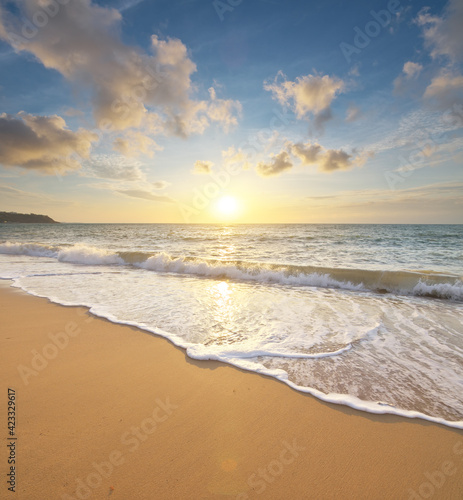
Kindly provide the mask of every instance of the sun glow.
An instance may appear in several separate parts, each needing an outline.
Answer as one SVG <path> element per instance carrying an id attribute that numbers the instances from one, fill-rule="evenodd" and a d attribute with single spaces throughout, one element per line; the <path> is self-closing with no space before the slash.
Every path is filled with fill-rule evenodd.
<path id="1" fill-rule="evenodd" d="M 238 201 L 234 196 L 227 195 L 220 198 L 217 202 L 215 206 L 215 210 L 218 215 L 222 218 L 232 218 L 237 216 L 240 209 L 240 205 Z"/>

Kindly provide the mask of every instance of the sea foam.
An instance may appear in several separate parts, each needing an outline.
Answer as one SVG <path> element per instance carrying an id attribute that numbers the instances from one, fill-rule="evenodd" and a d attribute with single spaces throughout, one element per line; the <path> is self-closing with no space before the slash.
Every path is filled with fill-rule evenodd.
<path id="1" fill-rule="evenodd" d="M 389 293 L 422 296 L 459 301 L 463 300 L 463 279 L 457 276 L 425 272 L 335 268 L 229 260 L 204 259 L 187 256 L 172 256 L 162 252 L 154 254 L 143 252 L 117 252 L 107 249 L 80 244 L 64 246 L 53 246 L 36 243 L 19 243 L 5 242 L 0 245 L 0 253 L 53 258 L 63 262 L 85 265 L 105 265 L 132 266 L 155 272 L 186 274 L 203 277 L 238 280 L 294 286 L 306 286 L 326 288 L 337 288 L 355 291 L 369 291 L 377 293 Z"/>

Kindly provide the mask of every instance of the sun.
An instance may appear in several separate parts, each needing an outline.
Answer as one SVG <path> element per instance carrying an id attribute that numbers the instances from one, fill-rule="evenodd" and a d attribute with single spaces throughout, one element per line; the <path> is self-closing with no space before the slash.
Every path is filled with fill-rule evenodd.
<path id="1" fill-rule="evenodd" d="M 228 195 L 219 198 L 215 206 L 215 210 L 220 217 L 225 218 L 233 218 L 238 214 L 240 206 L 238 201 L 235 197 Z"/>

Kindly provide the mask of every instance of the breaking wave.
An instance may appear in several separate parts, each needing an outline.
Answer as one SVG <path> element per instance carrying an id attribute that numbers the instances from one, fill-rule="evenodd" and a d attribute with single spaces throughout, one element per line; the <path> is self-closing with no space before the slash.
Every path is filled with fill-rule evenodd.
<path id="1" fill-rule="evenodd" d="M 131 252 L 119 252 L 80 244 L 55 246 L 35 243 L 0 242 L 0 253 L 4 254 L 51 258 L 62 262 L 83 265 L 104 265 L 131 266 L 155 272 L 184 274 L 205 277 L 258 282 L 294 286 L 307 286 L 325 288 L 336 288 L 357 291 L 370 291 L 376 293 L 388 293 L 421 296 L 459 301 L 463 301 L 463 278 L 455 275 L 436 273 L 430 270 L 416 271 L 390 271 L 324 267 L 229 260 L 204 259 L 182 255 L 174 256 L 163 253 Z"/>

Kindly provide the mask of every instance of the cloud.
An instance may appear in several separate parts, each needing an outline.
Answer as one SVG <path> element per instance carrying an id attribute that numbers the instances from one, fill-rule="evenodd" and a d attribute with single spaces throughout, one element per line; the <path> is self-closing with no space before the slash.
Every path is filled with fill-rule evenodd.
<path id="1" fill-rule="evenodd" d="M 323 150 L 322 146 L 318 144 L 309 144 L 298 143 L 294 144 L 289 144 L 289 148 L 292 154 L 301 160 L 303 165 L 311 165 L 316 163 L 318 159 L 319 155 Z"/>
<path id="2" fill-rule="evenodd" d="M 422 27 L 425 44 L 430 51 L 432 58 L 445 57 L 448 63 L 440 69 L 440 73 L 432 79 L 423 96 L 425 100 L 434 110 L 454 112 L 454 108 L 460 106 L 463 99 L 463 77 L 458 73 L 456 63 L 463 61 L 463 18 L 463 2 L 459 0 L 450 0 L 447 4 L 441 17 L 430 14 L 429 7 L 422 8 L 414 22 Z M 456 115 L 457 121 L 461 122 L 461 118 Z"/>
<path id="3" fill-rule="evenodd" d="M 213 122 L 227 129 L 236 122 L 235 112 L 239 109 L 239 103 L 216 98 L 210 101 L 199 101 L 192 99 L 191 75 L 196 71 L 196 65 L 189 57 L 187 47 L 178 39 L 162 40 L 153 34 L 149 51 L 124 44 L 120 37 L 122 17 L 118 10 L 93 4 L 90 0 L 75 0 L 59 6 L 58 12 L 42 27 L 36 29 L 32 24 L 26 29 L 20 18 L 34 19 L 34 14 L 41 10 L 42 0 L 29 0 L 25 2 L 14 0 L 20 12 L 18 17 L 0 6 L 0 37 L 11 44 L 18 51 L 26 51 L 32 54 L 46 67 L 57 71 L 74 84 L 89 88 L 91 92 L 94 117 L 99 128 L 119 130 L 142 127 L 151 121 L 150 115 L 155 115 L 156 121 L 162 123 L 162 133 L 187 136 L 193 133 L 201 133 Z"/>
<path id="4" fill-rule="evenodd" d="M 273 155 L 269 162 L 259 162 L 256 168 L 258 174 L 264 177 L 276 176 L 281 174 L 283 172 L 292 168 L 293 164 L 289 155 L 287 151 L 282 151 L 276 155 Z"/>
<path id="5" fill-rule="evenodd" d="M 327 149 L 318 144 L 304 143 L 298 143 L 294 144 L 288 143 L 287 146 L 293 155 L 299 159 L 304 166 L 313 165 L 318 165 L 318 170 L 327 173 L 339 170 L 349 170 L 355 167 L 360 167 L 364 165 L 368 158 L 372 157 L 374 153 L 368 152 L 357 153 L 354 149 L 352 155 L 341 149 Z"/>
<path id="6" fill-rule="evenodd" d="M 403 71 L 404 74 L 407 79 L 415 78 L 422 71 L 423 67 L 421 64 L 409 61 L 404 64 Z"/>
<path id="7" fill-rule="evenodd" d="M 231 147 L 226 150 L 223 150 L 222 153 L 223 162 L 226 167 L 232 167 L 234 171 L 238 168 L 245 170 L 249 169 L 251 165 L 248 160 L 246 155 L 241 148 L 236 149 L 233 147 Z"/>
<path id="8" fill-rule="evenodd" d="M 76 132 L 67 129 L 65 120 L 58 116 L 36 116 L 20 112 L 15 116 L 4 113 L 0 115 L 0 163 L 6 166 L 15 166 L 31 170 L 36 170 L 46 174 L 53 174 L 76 170 L 81 167 L 81 160 L 75 157 L 87 158 L 90 152 L 92 142 L 99 140 L 97 135 L 84 129 L 80 129 Z"/>
<path id="9" fill-rule="evenodd" d="M 423 108 L 414 110 L 402 116 L 398 124 L 396 124 L 383 134 L 377 142 L 368 144 L 368 149 L 378 154 L 382 152 L 396 150 L 395 154 L 401 156 L 409 156 L 411 151 L 412 156 L 422 151 L 424 146 L 430 143 L 440 150 L 443 148 L 443 144 L 447 141 L 446 135 L 462 127 L 463 121 L 463 110 L 456 108 L 455 109 L 438 112 Z"/>
<path id="10" fill-rule="evenodd" d="M 402 72 L 394 81 L 394 92 L 398 94 L 403 93 L 406 89 L 407 83 L 417 78 L 423 69 L 423 65 L 409 61 L 404 64 Z"/>
<path id="11" fill-rule="evenodd" d="M 129 131 L 125 133 L 124 137 L 119 137 L 114 140 L 114 149 L 125 156 L 132 157 L 136 157 L 144 154 L 151 158 L 154 156 L 154 150 L 162 150 L 163 148 L 156 143 L 153 139 L 140 132 L 133 131 Z"/>
<path id="12" fill-rule="evenodd" d="M 208 105 L 207 110 L 207 115 L 211 121 L 221 124 L 226 132 L 233 126 L 238 124 L 236 115 L 241 114 L 242 107 L 238 101 L 218 99 L 215 90 L 212 86 L 209 91 L 211 101 Z"/>
<path id="13" fill-rule="evenodd" d="M 293 164 L 290 154 L 299 160 L 303 166 L 317 165 L 320 172 L 329 173 L 340 170 L 349 170 L 355 167 L 360 167 L 364 165 L 368 158 L 372 157 L 374 153 L 368 152 L 357 153 L 354 149 L 351 154 L 341 149 L 327 149 L 316 143 L 291 143 L 289 140 L 285 145 L 285 149 L 278 154 L 273 156 L 270 162 L 261 162 L 257 165 L 256 169 L 259 174 L 264 177 L 280 175 L 283 172 L 292 168 Z"/>
<path id="14" fill-rule="evenodd" d="M 352 155 L 346 152 L 341 149 L 337 150 L 327 150 L 323 156 L 322 160 L 319 164 L 319 170 L 325 172 L 330 172 L 338 170 L 348 170 L 352 168 L 355 164 L 352 160 Z"/>
<path id="15" fill-rule="evenodd" d="M 194 165 L 194 167 L 192 172 L 195 174 L 210 174 L 212 170 L 213 164 L 214 166 L 213 162 L 197 160 Z"/>
<path id="16" fill-rule="evenodd" d="M 140 167 L 140 163 L 131 161 L 122 156 L 114 155 L 101 155 L 93 155 L 91 160 L 85 163 L 84 174 L 91 177 L 106 179 L 125 181 L 145 181 L 145 176 Z"/>
<path id="17" fill-rule="evenodd" d="M 352 104 L 347 109 L 345 121 L 348 123 L 351 123 L 356 121 L 362 118 L 363 114 L 360 108 Z"/>
<path id="18" fill-rule="evenodd" d="M 155 190 L 156 189 L 161 190 L 166 188 L 166 187 L 170 185 L 170 183 L 166 181 L 160 180 L 162 181 L 156 181 L 152 183 L 152 184 Z"/>
<path id="19" fill-rule="evenodd" d="M 272 92 L 273 98 L 285 106 L 291 107 L 300 119 L 312 114 L 315 119 L 315 123 L 319 128 L 323 127 L 324 123 L 332 118 L 330 105 L 339 93 L 343 92 L 345 88 L 345 83 L 340 79 L 326 75 L 322 76 L 318 75 L 309 75 L 296 78 L 296 81 L 288 81 L 284 75 L 280 72 L 274 80 L 273 83 L 265 82 L 264 87 L 265 90 Z M 284 80 L 278 81 L 280 77 Z"/>
<path id="20" fill-rule="evenodd" d="M 124 190 L 117 190 L 118 193 L 123 194 L 127 196 L 132 197 L 144 199 L 150 201 L 156 201 L 170 203 L 174 203 L 174 200 L 167 196 L 163 195 L 157 195 L 152 193 L 148 191 L 137 189 L 128 189 Z"/>
<path id="21" fill-rule="evenodd" d="M 463 2 L 460 0 L 450 0 L 447 4 L 444 13 L 442 17 L 434 16 L 429 13 L 429 7 L 422 8 L 414 22 L 422 27 L 425 43 L 430 50 L 431 56 L 435 58 L 439 56 L 446 56 L 452 61 L 460 61 L 463 57 Z"/>
<path id="22" fill-rule="evenodd" d="M 430 85 L 426 89 L 424 96 L 433 106 L 440 110 L 447 110 L 459 105 L 460 107 L 463 100 L 463 76 L 459 75 L 453 75 L 443 72 L 432 80 Z"/>
<path id="23" fill-rule="evenodd" d="M 118 9 L 121 13 L 132 8 L 136 6 L 145 1 L 146 0 L 120 0 Z"/>

